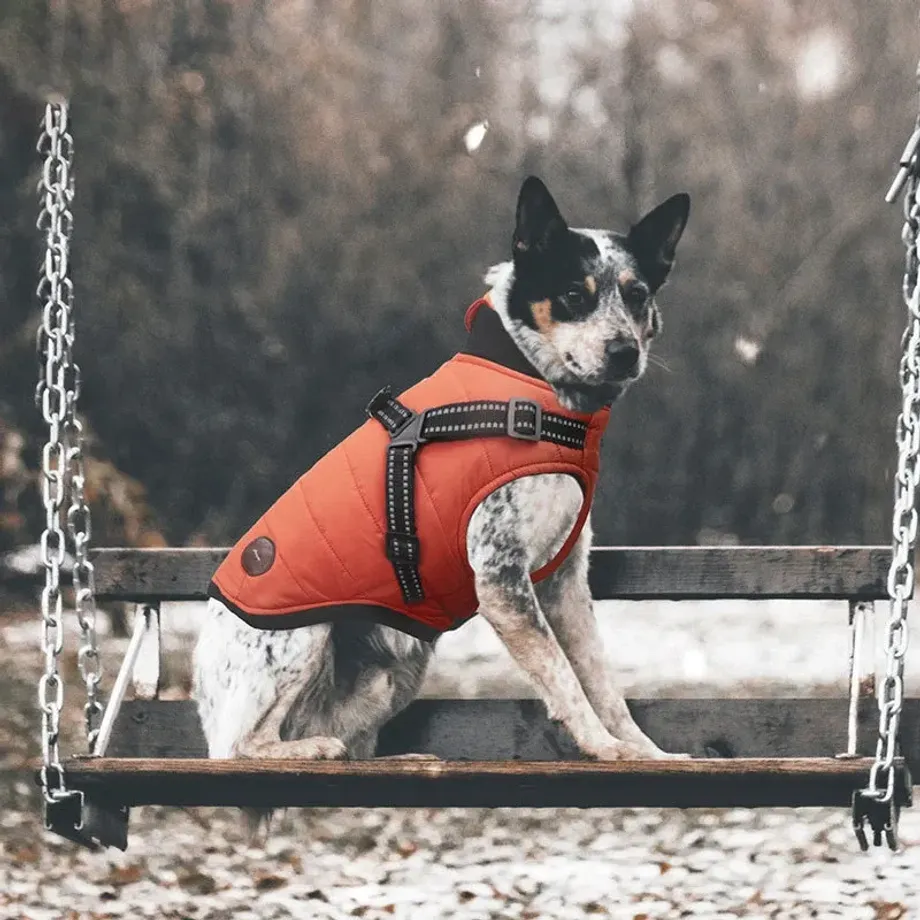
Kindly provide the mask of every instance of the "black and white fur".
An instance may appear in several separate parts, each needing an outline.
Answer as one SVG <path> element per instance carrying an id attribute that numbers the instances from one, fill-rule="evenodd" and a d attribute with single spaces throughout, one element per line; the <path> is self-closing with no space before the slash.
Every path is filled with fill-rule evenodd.
<path id="1" fill-rule="evenodd" d="M 257 631 L 213 599 L 195 651 L 194 690 L 211 758 L 268 757 L 315 759 L 373 757 L 379 728 L 418 694 L 434 646 L 384 626 L 344 621 L 284 631 Z M 627 233 L 570 229 L 541 180 L 531 177 L 524 182 L 519 196 L 511 259 L 488 272 L 492 303 L 517 346 L 569 409 L 591 412 L 617 399 L 646 369 L 649 344 L 661 325 L 653 296 L 668 276 L 689 212 L 689 197 L 677 194 L 653 210 Z M 564 725 L 586 757 L 606 760 L 668 757 L 634 723 L 608 667 L 592 609 L 587 576 L 591 530 L 587 525 L 569 558 L 552 577 L 534 586 L 528 576 L 554 556 L 575 524 L 583 499 L 577 480 L 561 473 L 523 478 L 496 490 L 479 505 L 469 523 L 467 546 L 482 615 L 490 622 L 545 704 L 551 718 Z"/>

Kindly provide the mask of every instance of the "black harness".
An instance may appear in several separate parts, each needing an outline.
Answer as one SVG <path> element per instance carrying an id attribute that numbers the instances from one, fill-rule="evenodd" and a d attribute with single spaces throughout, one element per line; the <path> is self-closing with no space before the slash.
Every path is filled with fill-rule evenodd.
<path id="1" fill-rule="evenodd" d="M 588 427 L 585 423 L 544 410 L 533 400 L 514 398 L 508 401 L 487 400 L 453 403 L 430 408 L 416 414 L 393 396 L 390 386 L 386 386 L 377 393 L 366 407 L 368 416 L 382 424 L 391 437 L 387 448 L 385 481 L 387 526 L 385 552 L 393 567 L 406 604 L 420 603 L 425 597 L 419 573 L 420 545 L 415 522 L 415 461 L 418 450 L 426 443 L 500 437 L 533 442 L 546 441 L 581 450 L 585 444 Z M 473 355 L 535 378 L 542 379 L 517 347 L 493 309 L 480 309 L 474 317 L 468 342 L 462 353 Z"/>

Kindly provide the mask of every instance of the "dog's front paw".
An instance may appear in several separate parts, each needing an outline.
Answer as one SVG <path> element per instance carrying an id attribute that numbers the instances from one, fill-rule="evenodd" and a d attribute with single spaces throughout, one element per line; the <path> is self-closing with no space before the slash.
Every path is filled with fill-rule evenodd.
<path id="1" fill-rule="evenodd" d="M 644 743 L 615 739 L 585 753 L 593 759 L 606 761 L 629 760 L 678 760 L 689 759 L 691 755 L 680 753 L 673 754 L 663 751 L 650 741 Z"/>
<path id="2" fill-rule="evenodd" d="M 663 750 L 637 726 L 633 722 L 620 722 L 614 727 L 607 726 L 611 735 L 634 748 L 639 752 L 638 757 L 642 759 L 689 759 L 691 755 L 682 753 L 670 753 Z"/>
<path id="3" fill-rule="evenodd" d="M 643 759 L 658 760 L 683 760 L 690 759 L 691 755 L 684 753 L 671 753 L 659 748 L 656 744 L 646 737 L 641 740 L 631 739 L 627 742 L 639 752 L 638 757 Z"/>
<path id="4" fill-rule="evenodd" d="M 600 761 L 613 761 L 647 759 L 648 755 L 638 746 L 627 742 L 612 739 L 612 740 L 585 751 L 586 756 L 592 759 Z"/>

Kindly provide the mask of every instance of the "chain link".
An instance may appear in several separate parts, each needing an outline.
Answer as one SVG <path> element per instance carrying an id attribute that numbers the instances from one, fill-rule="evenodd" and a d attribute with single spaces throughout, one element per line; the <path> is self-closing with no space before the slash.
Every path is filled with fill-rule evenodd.
<path id="1" fill-rule="evenodd" d="M 905 268 L 902 289 L 903 298 L 908 310 L 908 322 L 901 343 L 902 353 L 899 368 L 902 402 L 896 428 L 898 459 L 894 485 L 894 498 L 892 558 L 887 585 L 890 603 L 886 632 L 886 674 L 880 688 L 879 705 L 879 729 L 875 758 L 863 796 L 881 803 L 891 803 L 895 793 L 895 772 L 893 765 L 896 756 L 904 690 L 904 661 L 908 644 L 908 603 L 915 585 L 914 553 L 918 532 L 916 492 L 920 477 L 920 287 L 918 283 L 920 226 L 920 171 L 918 167 L 918 132 L 915 132 L 902 158 L 900 180 L 907 188 L 904 199 L 904 222 L 902 237 L 905 248 Z"/>

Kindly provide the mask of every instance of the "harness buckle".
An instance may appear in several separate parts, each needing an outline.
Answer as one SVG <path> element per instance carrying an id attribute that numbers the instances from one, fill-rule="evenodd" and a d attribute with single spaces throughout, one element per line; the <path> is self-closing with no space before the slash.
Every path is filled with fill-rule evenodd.
<path id="1" fill-rule="evenodd" d="M 508 400 L 508 410 L 506 428 L 507 435 L 512 438 L 527 441 L 540 441 L 542 433 L 542 408 L 536 401 L 515 397 Z M 519 413 L 523 413 L 523 418 Z"/>
<path id="2" fill-rule="evenodd" d="M 391 563 L 399 565 L 410 565 L 417 566 L 420 559 L 420 541 L 416 535 L 389 531 L 385 535 L 385 552 L 388 559 Z"/>
<path id="3" fill-rule="evenodd" d="M 427 411 L 419 413 L 414 413 L 392 433 L 389 448 L 411 447 L 413 451 L 427 441 L 422 432 L 425 421 Z"/>

